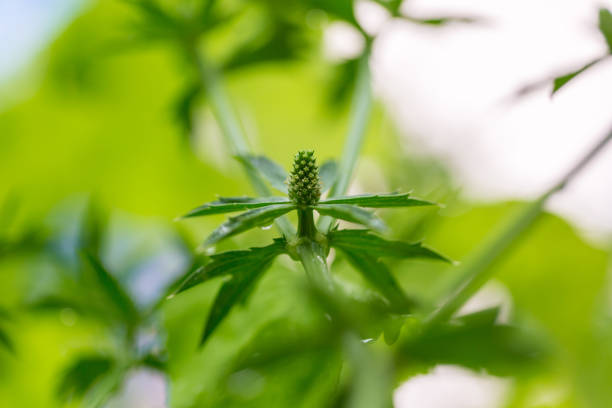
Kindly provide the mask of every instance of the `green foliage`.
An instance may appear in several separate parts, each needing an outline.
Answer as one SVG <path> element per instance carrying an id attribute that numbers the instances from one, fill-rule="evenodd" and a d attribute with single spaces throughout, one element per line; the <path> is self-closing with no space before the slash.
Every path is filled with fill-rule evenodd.
<path id="1" fill-rule="evenodd" d="M 372 42 L 355 21 L 352 1 L 169 1 L 129 1 L 137 7 L 130 10 L 111 2 L 92 7 L 51 48 L 40 88 L 0 115 L 0 169 L 10 176 L 2 194 L 14 186 L 24 195 L 26 222 L 8 215 L 15 224 L 10 232 L 0 215 L 1 309 L 9 311 L 11 321 L 0 317 L 0 343 L 8 332 L 17 355 L 0 354 L 0 406 L 64 406 L 65 398 L 73 397 L 73 404 L 99 406 L 120 388 L 127 368 L 147 367 L 167 371 L 172 407 L 319 406 L 386 407 L 401 376 L 444 362 L 515 378 L 516 392 L 527 395 L 543 381 L 565 389 L 558 406 L 574 406 L 583 398 L 594 406 L 608 406 L 610 346 L 597 313 L 607 254 L 583 243 L 563 221 L 542 214 L 539 207 L 461 269 L 450 268 L 443 262 L 412 262 L 419 260 L 449 261 L 444 256 L 414 241 L 423 237 L 456 259 L 463 259 L 506 212 L 506 207 L 464 209 L 452 201 L 445 216 L 433 217 L 434 203 L 399 193 L 344 196 L 361 153 L 368 120 L 380 126 L 380 115 L 373 108 L 367 64 Z M 144 269 L 147 285 L 156 277 L 147 268 L 164 263 L 155 257 L 142 264 L 130 258 L 127 269 L 117 268 L 112 248 L 126 248 L 125 236 L 108 234 L 107 218 L 124 227 L 117 213 L 167 220 L 206 194 L 219 191 L 240 195 L 248 188 L 214 149 L 213 134 L 194 134 L 195 114 L 203 101 L 211 106 L 229 152 L 235 155 L 259 197 L 223 197 L 189 212 L 185 218 L 244 211 L 228 223 L 231 233 L 217 230 L 214 242 L 275 221 L 289 223 L 282 215 L 296 209 L 287 197 L 269 197 L 268 186 L 287 193 L 287 172 L 268 158 L 249 151 L 245 134 L 256 131 L 268 157 L 287 157 L 295 147 L 286 140 L 306 141 L 321 152 L 340 151 L 340 134 L 347 126 L 349 137 L 341 160 L 324 162 L 318 170 L 322 192 L 331 189 L 329 198 L 306 207 L 297 222 L 312 222 L 312 210 L 326 218 L 312 234 L 296 236 L 288 227 L 272 245 L 197 257 L 190 253 L 192 236 L 208 233 L 213 227 L 207 218 L 188 223 L 181 246 L 189 256 L 187 272 L 148 307 L 143 307 L 132 289 L 139 281 L 133 272 Z M 322 31 L 304 24 L 319 13 L 354 25 L 366 39 L 364 54 L 338 66 L 340 94 L 354 97 L 348 126 L 342 104 L 333 115 L 321 115 L 316 105 L 330 90 L 321 84 L 321 61 L 312 58 Z M 516 309 L 509 323 L 498 323 L 497 307 L 457 318 L 453 313 L 495 273 L 510 291 Z M 64 222 L 61 238 L 47 232 L 49 209 L 71 194 L 87 191 L 108 214 L 92 208 L 77 229 Z M 431 329 L 423 330 L 420 311 L 434 310 L 449 292 L 436 290 L 442 281 L 465 284 L 468 267 L 479 276 Z M 368 230 L 333 230 L 334 217 L 378 229 L 384 224 L 366 208 L 416 207 L 411 211 L 384 214 L 398 241 L 390 241 Z M 477 20 L 458 17 L 420 19 L 400 15 L 400 1 L 379 1 L 395 17 L 414 23 L 436 25 Z M 377 131 L 367 154 L 391 164 L 392 135 Z M 416 185 L 431 167 L 405 173 L 388 164 L 392 186 Z M 188 134 L 199 158 L 215 157 L 202 164 L 175 142 L 178 131 Z M 142 347 L 140 334 L 158 321 L 161 308 L 164 326 L 154 331 L 155 344 Z M 303 265 L 307 279 L 289 262 L 272 262 L 284 252 Z M 130 39 L 117 46 L 117 29 L 128 18 Z M 235 105 L 257 121 L 240 124 L 231 95 L 239 96 Z M 600 29 L 609 46 L 608 14 L 601 12 Z M 552 344 L 539 344 L 528 331 L 537 327 Z M 327 266 L 328 248 L 338 248 L 340 262 Z M 147 247 L 155 235 L 144 230 L 137 250 Z M 40 150 L 40 134 L 53 135 L 53 143 Z M 536 217 L 543 222 L 528 235 L 524 230 Z M 519 239 L 528 239 L 512 257 L 507 255 Z M 163 41 L 173 53 L 148 45 Z M 170 302 L 162 302 L 167 293 L 181 293 Z M 125 45 L 144 46 L 126 54 Z M 252 245 L 245 238 L 229 244 Z M 555 83 L 555 91 L 573 78 Z M 50 400 L 57 390 L 62 401 Z M 239 313 L 230 312 L 248 300 Z M 107 358 L 94 353 L 108 349 Z M 202 314 L 209 315 L 202 331 Z M 196 352 L 198 341 L 207 345 Z"/>
<path id="2" fill-rule="evenodd" d="M 109 374 L 115 365 L 115 361 L 108 357 L 95 356 L 83 356 L 79 358 L 69 367 L 65 371 L 57 388 L 57 395 L 62 399 L 68 399 L 81 397 L 89 390 L 103 377 Z"/>
<path id="3" fill-rule="evenodd" d="M 281 197 L 249 198 L 251 197 L 220 197 L 217 201 L 211 202 L 203 205 L 192 210 L 183 216 L 182 218 L 186 218 L 233 212 L 247 210 L 281 204 L 288 204 L 292 203 L 288 199 Z"/>
<path id="4" fill-rule="evenodd" d="M 383 221 L 373 213 L 358 207 L 347 204 L 330 204 L 322 203 L 313 207 L 320 214 L 324 216 L 328 216 L 363 225 L 369 228 L 380 232 L 386 230 L 387 227 Z"/>
<path id="5" fill-rule="evenodd" d="M 265 227 L 271 225 L 275 219 L 295 209 L 295 204 L 273 204 L 267 206 L 250 210 L 235 217 L 230 218 L 211 233 L 205 242 L 204 246 L 210 246 L 224 239 L 256 227 Z"/>
<path id="6" fill-rule="evenodd" d="M 495 316 L 496 308 L 475 312 L 475 316 L 469 315 L 463 316 L 455 321 L 445 324 L 437 330 L 401 344 L 398 351 L 400 356 L 406 359 L 408 364 L 423 367 L 423 365 L 431 367 L 437 364 L 452 364 L 459 365 L 476 370 L 485 370 L 490 374 L 502 376 L 514 375 L 518 372 L 524 372 L 534 369 L 545 358 L 543 346 L 536 341 L 533 337 L 516 327 L 495 322 Z"/>
<path id="7" fill-rule="evenodd" d="M 328 236 L 330 246 L 357 252 L 376 258 L 387 257 L 407 259 L 414 258 L 427 258 L 449 262 L 447 258 L 419 243 L 407 243 L 399 241 L 392 241 L 386 240 L 365 230 L 332 230 Z"/>
<path id="8" fill-rule="evenodd" d="M 248 251 L 232 251 L 216 255 L 211 263 L 205 267 L 203 271 L 197 275 L 189 278 L 185 286 L 191 287 L 208 279 L 221 275 L 231 275 L 231 279 L 224 283 L 216 296 L 200 341 L 201 346 L 230 311 L 235 304 L 244 300 L 253 289 L 257 281 L 270 266 L 275 257 L 285 252 L 285 241 L 277 240 L 274 244 L 261 248 L 252 248 Z"/>
<path id="9" fill-rule="evenodd" d="M 607 44 L 610 54 L 612 54 L 612 15 L 608 9 L 603 8 L 599 10 L 599 29 L 605 40 Z"/>
<path id="10" fill-rule="evenodd" d="M 350 196 L 344 196 L 329 198 L 321 201 L 321 204 L 350 204 L 362 207 L 375 208 L 400 207 L 423 206 L 435 205 L 435 203 L 418 199 L 410 198 L 408 193 L 388 193 L 386 194 L 366 194 Z"/>

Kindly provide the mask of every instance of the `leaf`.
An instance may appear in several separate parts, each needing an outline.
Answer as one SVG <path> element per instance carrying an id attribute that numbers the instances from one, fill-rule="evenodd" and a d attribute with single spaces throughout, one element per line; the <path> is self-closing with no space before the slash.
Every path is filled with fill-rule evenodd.
<path id="1" fill-rule="evenodd" d="M 271 186 L 280 191 L 286 193 L 288 192 L 288 187 L 286 183 L 288 175 L 282 166 L 264 156 L 239 156 L 238 160 L 249 164 L 256 168 L 265 179 L 269 182 Z"/>
<path id="2" fill-rule="evenodd" d="M 408 298 L 399 285 L 386 265 L 365 253 L 344 248 L 340 248 L 347 257 L 352 266 L 390 302 L 393 309 L 401 313 L 407 313 L 415 303 Z"/>
<path id="3" fill-rule="evenodd" d="M 348 99 L 355 87 L 360 64 L 360 58 L 353 59 L 350 59 L 334 66 L 333 69 L 332 78 L 330 79 L 328 95 L 328 101 L 333 108 L 340 108 Z"/>
<path id="4" fill-rule="evenodd" d="M 202 95 L 204 91 L 201 83 L 194 83 L 186 87 L 180 94 L 174 103 L 174 107 L 173 108 L 175 117 L 187 141 L 190 139 L 193 133 L 193 118 L 198 98 Z"/>
<path id="5" fill-rule="evenodd" d="M 90 253 L 85 253 L 85 258 L 91 266 L 94 272 L 101 289 L 117 310 L 124 320 L 129 325 L 133 325 L 139 318 L 137 310 L 129 295 L 124 290 L 114 276 L 109 273 L 95 256 Z"/>
<path id="6" fill-rule="evenodd" d="M 418 199 L 410 198 L 408 193 L 386 193 L 384 194 L 367 194 L 348 196 L 343 196 L 330 198 L 320 201 L 321 204 L 348 204 L 371 208 L 402 207 L 436 205 L 436 203 Z"/>
<path id="7" fill-rule="evenodd" d="M 216 328 L 230 312 L 234 305 L 241 301 L 252 292 L 254 286 L 265 270 L 269 268 L 275 257 L 285 251 L 284 247 L 279 241 L 269 246 L 261 248 L 254 248 L 249 251 L 232 251 L 224 253 L 209 265 L 218 264 L 209 270 L 212 275 L 218 276 L 231 273 L 232 278 L 223 284 L 216 297 L 212 307 L 200 342 L 200 347 L 207 340 Z M 213 277 L 204 275 L 203 279 Z M 243 252 L 250 252 L 248 255 Z"/>
<path id="8" fill-rule="evenodd" d="M 599 11 L 599 29 L 604 37 L 609 49 L 609 53 L 612 54 L 612 15 L 608 9 L 602 8 Z"/>
<path id="9" fill-rule="evenodd" d="M 56 392 L 58 397 L 64 399 L 68 399 L 75 396 L 79 397 L 83 395 L 94 386 L 94 384 L 111 371 L 115 365 L 115 361 L 108 357 L 100 356 L 83 356 L 70 365 L 63 374 Z"/>
<path id="10" fill-rule="evenodd" d="M 262 31 L 251 36 L 250 41 L 236 48 L 229 59 L 225 62 L 224 67 L 225 71 L 235 70 L 257 64 L 269 62 L 281 62 L 293 60 L 300 56 L 299 51 L 306 43 L 305 39 L 306 35 L 302 26 L 291 21 L 277 19 L 269 22 Z"/>
<path id="11" fill-rule="evenodd" d="M 265 207 L 253 209 L 237 216 L 229 218 L 226 222 L 219 226 L 207 239 L 204 244 L 206 247 L 212 245 L 226 238 L 256 227 L 269 225 L 277 218 L 296 208 L 294 204 L 277 204 L 275 205 L 269 205 Z"/>
<path id="12" fill-rule="evenodd" d="M 498 325 L 491 322 L 484 324 L 482 320 L 474 319 L 463 325 L 446 324 L 419 338 L 400 347 L 402 356 L 412 363 L 424 363 L 429 365 L 444 364 L 457 364 L 476 370 L 486 369 L 490 373 L 494 375 L 513 375 L 518 371 L 531 368 L 543 359 L 545 350 L 538 342 L 519 329 L 509 325 Z"/>
<path id="13" fill-rule="evenodd" d="M 216 277 L 235 274 L 246 268 L 256 267 L 263 260 L 286 252 L 286 241 L 280 238 L 275 240 L 274 244 L 264 247 L 257 247 L 246 250 L 238 250 L 228 251 L 216 254 L 211 257 L 212 261 L 206 265 L 188 273 L 179 287 L 174 293 L 175 295 L 193 287 L 208 280 Z"/>
<path id="14" fill-rule="evenodd" d="M 593 66 L 599 62 L 603 60 L 603 58 L 599 58 L 590 62 L 577 70 L 561 76 L 554 78 L 553 83 L 553 89 L 551 93 L 551 97 L 553 95 L 560 89 L 577 76 Z"/>
<path id="15" fill-rule="evenodd" d="M 322 186 L 321 191 L 322 193 L 330 189 L 336 180 L 337 179 L 338 165 L 336 161 L 332 160 L 328 160 L 321 165 L 319 169 L 319 175 L 321 182 Z"/>
<path id="16" fill-rule="evenodd" d="M 373 213 L 354 206 L 343 204 L 334 204 L 320 203 L 313 207 L 318 213 L 325 216 L 325 215 L 355 223 L 361 224 L 373 230 L 382 231 L 386 229 L 384 222 Z"/>
<path id="17" fill-rule="evenodd" d="M 400 258 L 426 258 L 450 262 L 449 259 L 426 247 L 419 243 L 408 243 L 397 241 L 388 241 L 365 230 L 338 230 L 330 232 L 328 236 L 330 246 L 365 253 L 375 258 L 385 257 Z"/>
<path id="18" fill-rule="evenodd" d="M 221 197 L 216 201 L 204 204 L 192 210 L 180 218 L 187 218 L 240 211 L 280 204 L 288 204 L 292 203 L 286 197 L 265 197 L 261 198 L 239 197 Z"/>

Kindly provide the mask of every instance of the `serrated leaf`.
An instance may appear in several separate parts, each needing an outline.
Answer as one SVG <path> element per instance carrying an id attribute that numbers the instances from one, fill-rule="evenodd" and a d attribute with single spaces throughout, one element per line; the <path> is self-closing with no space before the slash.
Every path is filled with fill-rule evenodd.
<path id="1" fill-rule="evenodd" d="M 339 230 L 330 232 L 328 236 L 330 246 L 366 253 L 370 256 L 377 258 L 383 257 L 402 258 L 426 258 L 450 262 L 449 259 L 426 247 L 419 243 L 408 243 L 397 241 L 389 241 L 384 239 L 365 230 Z"/>
<path id="2" fill-rule="evenodd" d="M 336 180 L 337 179 L 338 165 L 336 161 L 332 160 L 328 160 L 321 165 L 319 169 L 319 175 L 321 182 L 322 187 L 321 190 L 322 193 L 330 189 Z"/>
<path id="3" fill-rule="evenodd" d="M 133 325 L 138 319 L 138 311 L 131 298 L 124 290 L 114 276 L 108 272 L 97 257 L 90 253 L 85 253 L 85 257 L 87 261 L 91 266 L 93 270 L 99 286 L 108 299 L 114 306 L 119 314 L 128 325 Z"/>
<path id="4" fill-rule="evenodd" d="M 435 203 L 419 199 L 411 198 L 409 193 L 386 193 L 382 194 L 366 194 L 347 196 L 334 197 L 319 201 L 322 204 L 343 204 L 356 205 L 361 207 L 374 208 L 401 207 L 421 206 L 438 205 Z"/>
<path id="5" fill-rule="evenodd" d="M 240 302 L 251 293 L 255 284 L 265 271 L 271 264 L 275 257 L 285 251 L 284 247 L 279 241 L 269 246 L 261 248 L 254 248 L 249 251 L 232 251 L 220 254 L 217 260 L 208 265 L 218 264 L 208 270 L 211 275 L 204 275 L 203 279 L 231 273 L 232 278 L 223 284 L 216 297 L 208 317 L 206 325 L 199 345 L 204 343 L 236 304 Z"/>
<path id="6" fill-rule="evenodd" d="M 257 169 L 262 176 L 269 182 L 272 187 L 282 192 L 287 193 L 288 189 L 286 182 L 288 178 L 288 175 L 283 167 L 265 156 L 239 156 L 238 160 L 248 163 Z"/>
<path id="7" fill-rule="evenodd" d="M 224 252 L 211 256 L 211 262 L 193 271 L 188 273 L 179 287 L 174 293 L 175 295 L 215 277 L 230 275 L 232 276 L 237 273 L 246 268 L 255 267 L 260 264 L 262 260 L 266 260 L 270 257 L 274 257 L 286 251 L 286 241 L 283 239 L 276 239 L 274 244 L 264 247 L 255 247 L 248 250 L 236 250 Z"/>
<path id="8" fill-rule="evenodd" d="M 608 9 L 602 8 L 599 11 L 599 29 L 604 37 L 609 49 L 609 53 L 612 54 L 612 15 Z"/>
<path id="9" fill-rule="evenodd" d="M 373 213 L 364 209 L 350 205 L 342 204 L 334 204 L 320 203 L 313 207 L 320 215 L 328 216 L 363 225 L 373 230 L 379 231 L 383 231 L 387 228 L 384 222 Z"/>
<path id="10" fill-rule="evenodd" d="M 192 210 L 180 218 L 187 218 L 242 211 L 279 204 L 289 204 L 292 202 L 284 197 L 265 197 L 261 198 L 241 197 L 220 197 L 218 200 L 204 204 Z"/>
<path id="11" fill-rule="evenodd" d="M 115 364 L 114 360 L 109 357 L 99 356 L 83 356 L 70 365 L 63 374 L 56 392 L 58 397 L 64 399 L 68 399 L 72 397 L 79 397 L 83 395 L 94 386 L 94 384 L 111 371 Z"/>
<path id="12" fill-rule="evenodd" d="M 602 60 L 602 57 L 592 61 L 577 70 L 561 76 L 554 78 L 553 83 L 553 89 L 551 93 L 551 97 L 553 95 L 560 89 L 577 76 L 593 66 Z"/>
<path id="13" fill-rule="evenodd" d="M 519 329 L 509 325 L 486 324 L 476 319 L 472 321 L 458 325 L 451 323 L 439 327 L 434 331 L 400 347 L 401 355 L 406 357 L 410 362 L 423 363 L 430 365 L 443 364 L 458 364 L 476 370 L 486 369 L 490 373 L 494 375 L 511 375 L 531 367 L 544 357 L 544 350 L 535 340 Z"/>
<path id="14" fill-rule="evenodd" d="M 277 218 L 296 208 L 294 204 L 277 204 L 275 205 L 269 205 L 265 207 L 253 209 L 237 216 L 229 218 L 226 222 L 220 225 L 207 239 L 204 245 L 209 246 L 229 237 L 235 235 L 253 228 L 270 225 Z"/>
<path id="15" fill-rule="evenodd" d="M 385 297 L 390 302 L 393 309 L 401 313 L 407 313 L 416 302 L 409 299 L 403 291 L 386 265 L 365 253 L 344 248 L 340 248 L 354 268 L 361 273 L 363 277 Z"/>

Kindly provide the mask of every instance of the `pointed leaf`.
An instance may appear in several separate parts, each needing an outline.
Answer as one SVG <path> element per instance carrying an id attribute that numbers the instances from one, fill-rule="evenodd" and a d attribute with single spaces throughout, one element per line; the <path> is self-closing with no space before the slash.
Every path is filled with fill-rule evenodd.
<path id="1" fill-rule="evenodd" d="M 569 73 L 558 77 L 553 79 L 553 89 L 551 95 L 553 95 L 560 89 L 577 76 L 593 66 L 602 60 L 604 58 L 599 58 L 590 62 L 579 69 L 575 71 Z"/>
<path id="2" fill-rule="evenodd" d="M 338 166 L 337 162 L 333 160 L 330 160 L 325 162 L 320 166 L 319 171 L 319 175 L 321 182 L 322 186 L 321 191 L 322 193 L 330 189 L 336 180 L 338 170 Z"/>
<path id="3" fill-rule="evenodd" d="M 600 31 L 604 37 L 609 49 L 609 53 L 612 54 L 612 15 L 609 10 L 603 8 L 599 9 L 599 27 Z"/>
<path id="4" fill-rule="evenodd" d="M 269 182 L 272 187 L 282 192 L 287 193 L 288 189 L 286 182 L 288 178 L 288 175 L 283 167 L 265 156 L 239 156 L 238 160 L 248 163 L 258 170 L 261 175 Z"/>
<path id="5" fill-rule="evenodd" d="M 386 226 L 383 221 L 374 214 L 358 207 L 344 204 L 323 204 L 321 203 L 313 207 L 319 214 L 329 216 L 351 222 L 361 224 L 373 230 L 382 231 L 386 229 Z"/>
<path id="6" fill-rule="evenodd" d="M 204 343 L 236 304 L 244 300 L 252 291 L 255 284 L 262 275 L 270 266 L 275 257 L 284 251 L 284 245 L 280 245 L 279 241 L 267 247 L 250 249 L 250 254 L 240 254 L 248 251 L 231 251 L 231 254 L 225 253 L 218 259 L 219 265 L 209 269 L 210 274 L 216 276 L 231 273 L 233 278 L 223 284 L 216 297 L 208 318 L 201 340 L 200 345 Z M 220 264 L 231 265 L 228 269 Z M 206 279 L 213 276 L 204 276 L 201 278 Z M 216 263 L 213 261 L 210 265 Z"/>
<path id="7" fill-rule="evenodd" d="M 397 241 L 389 241 L 384 239 L 365 230 L 338 230 L 330 232 L 328 236 L 330 246 L 366 253 L 375 258 L 383 257 L 404 258 L 426 258 L 450 262 L 449 259 L 424 246 L 420 243 L 408 243 Z"/>
<path id="8" fill-rule="evenodd" d="M 229 218 L 226 222 L 219 226 L 207 239 L 204 245 L 209 246 L 214 244 L 224 239 L 256 227 L 265 226 L 269 225 L 277 218 L 296 208 L 294 204 L 277 204 L 251 210 L 237 216 Z"/>
<path id="9" fill-rule="evenodd" d="M 211 257 L 212 261 L 206 265 L 198 268 L 188 273 L 179 287 L 174 293 L 175 295 L 213 278 L 228 275 L 232 276 L 246 269 L 257 267 L 261 262 L 265 262 L 268 258 L 273 257 L 286 252 L 286 241 L 283 239 L 276 239 L 274 244 L 264 247 L 255 247 L 248 250 L 238 250 L 228 251 L 216 254 Z"/>
<path id="10" fill-rule="evenodd" d="M 134 324 L 138 319 L 138 312 L 133 302 L 128 294 L 124 290 L 114 276 L 109 273 L 95 256 L 89 253 L 85 253 L 85 258 L 91 266 L 93 270 L 101 289 L 107 297 L 112 303 L 119 313 L 128 324 Z"/>
<path id="11" fill-rule="evenodd" d="M 180 218 L 187 218 L 241 211 L 263 207 L 278 204 L 288 204 L 292 203 L 286 197 L 265 197 L 261 198 L 239 197 L 221 197 L 216 201 L 204 204 L 192 210 Z"/>
<path id="12" fill-rule="evenodd" d="M 72 365 L 67 368 L 62 377 L 56 392 L 58 397 L 64 399 L 68 399 L 72 397 L 79 397 L 85 394 L 88 390 L 92 388 L 96 382 L 109 373 L 115 365 L 115 361 L 108 357 L 95 356 L 84 356 L 75 361 Z"/>
<path id="13" fill-rule="evenodd" d="M 335 197 L 319 201 L 322 204 L 348 204 L 371 208 L 402 207 L 436 205 L 436 203 L 418 199 L 410 198 L 410 193 L 387 193 L 383 194 L 366 194 L 349 196 Z"/>
<path id="14" fill-rule="evenodd" d="M 371 284 L 391 303 L 391 307 L 401 313 L 407 313 L 415 303 L 408 298 L 399 285 L 386 265 L 365 253 L 344 248 L 340 248 L 353 266 Z"/>

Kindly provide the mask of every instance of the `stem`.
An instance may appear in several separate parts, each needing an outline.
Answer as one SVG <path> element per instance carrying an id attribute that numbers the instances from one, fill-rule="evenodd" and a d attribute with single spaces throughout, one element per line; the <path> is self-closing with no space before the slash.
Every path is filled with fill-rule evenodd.
<path id="1" fill-rule="evenodd" d="M 323 293 L 330 294 L 334 292 L 334 284 L 327 266 L 325 252 L 319 243 L 309 238 L 305 238 L 297 245 L 297 251 L 299 259 L 303 266 L 307 276 L 316 289 L 323 291 Z"/>
<path id="2" fill-rule="evenodd" d="M 350 125 L 343 153 L 339 165 L 338 178 L 332 187 L 329 193 L 329 197 L 340 196 L 346 194 L 355 168 L 358 156 L 362 147 L 369 118 L 372 106 L 372 92 L 370 82 L 369 55 L 369 46 L 360 59 L 355 86 L 353 103 L 351 108 Z M 334 218 L 326 216 L 319 221 L 319 225 L 322 232 L 327 233 L 333 224 Z"/>
<path id="3" fill-rule="evenodd" d="M 448 320 L 490 279 L 494 272 L 491 267 L 499 261 L 518 241 L 527 229 L 532 226 L 542 213 L 544 205 L 552 195 L 564 189 L 569 183 L 586 165 L 592 161 L 612 139 L 612 128 L 606 135 L 601 139 L 556 183 L 536 200 L 521 211 L 516 218 L 505 227 L 498 236 L 494 237 L 482 250 L 462 267 L 457 273 L 461 280 L 454 291 L 447 297 L 439 308 L 434 311 L 426 318 L 424 331 L 429 330 L 435 326 Z"/>
<path id="4" fill-rule="evenodd" d="M 312 208 L 306 208 L 304 209 L 298 209 L 298 237 L 314 239 L 317 231 L 314 221 Z"/>
<path id="5" fill-rule="evenodd" d="M 206 62 L 194 45 L 188 45 L 187 47 L 197 67 L 200 78 L 205 89 L 212 109 L 221 129 L 223 137 L 230 152 L 233 156 L 245 157 L 250 155 L 250 150 L 245 137 L 243 130 L 233 109 L 223 85 L 221 75 L 211 67 Z M 239 160 L 248 178 L 256 193 L 260 196 L 270 196 L 271 193 L 257 169 L 251 165 L 248 160 Z M 275 220 L 276 226 L 283 235 L 288 238 L 295 235 L 295 230 L 287 218 L 283 216 Z"/>

